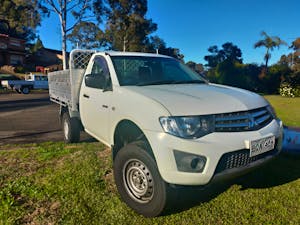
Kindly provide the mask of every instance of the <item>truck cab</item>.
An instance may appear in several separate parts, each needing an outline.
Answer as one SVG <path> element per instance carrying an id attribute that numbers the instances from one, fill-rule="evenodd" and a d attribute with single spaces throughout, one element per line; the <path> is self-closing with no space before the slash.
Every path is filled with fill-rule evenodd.
<path id="1" fill-rule="evenodd" d="M 25 80 L 28 81 L 32 81 L 33 83 L 33 89 L 48 89 L 48 76 L 43 74 L 36 74 L 32 73 L 30 74 L 25 76 Z"/>

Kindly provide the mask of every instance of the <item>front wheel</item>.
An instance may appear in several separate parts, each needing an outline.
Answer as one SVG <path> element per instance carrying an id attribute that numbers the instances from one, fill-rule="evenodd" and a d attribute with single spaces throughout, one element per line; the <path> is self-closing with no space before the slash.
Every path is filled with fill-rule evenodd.
<path id="1" fill-rule="evenodd" d="M 62 128 L 64 135 L 64 141 L 67 143 L 75 143 L 79 142 L 80 138 L 80 128 L 79 121 L 75 118 L 70 118 L 69 114 L 68 113 L 64 113 L 62 117 Z"/>
<path id="2" fill-rule="evenodd" d="M 160 215 L 165 209 L 167 205 L 169 188 L 167 183 L 164 182 L 160 175 L 154 159 L 143 149 L 136 144 L 132 143 L 125 146 L 117 153 L 114 162 L 114 176 L 116 185 L 121 197 L 126 204 L 137 212 L 147 217 L 154 217 Z"/>
<path id="3" fill-rule="evenodd" d="M 25 94 L 29 94 L 30 92 L 30 88 L 28 87 L 22 87 L 21 90 L 22 93 Z"/>

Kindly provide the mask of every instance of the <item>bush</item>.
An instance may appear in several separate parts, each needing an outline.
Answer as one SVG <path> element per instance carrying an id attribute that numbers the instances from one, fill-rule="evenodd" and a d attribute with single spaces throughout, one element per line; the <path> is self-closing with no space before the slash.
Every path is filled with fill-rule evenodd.
<path id="1" fill-rule="evenodd" d="M 280 86 L 279 92 L 281 96 L 288 97 L 300 97 L 300 86 L 292 86 L 291 84 L 287 83 L 282 83 Z"/>
<path id="2" fill-rule="evenodd" d="M 17 73 L 26 73 L 27 71 L 25 67 L 21 66 L 17 66 L 14 68 L 14 72 Z"/>
<path id="3" fill-rule="evenodd" d="M 1 73 L 6 73 L 13 74 L 14 72 L 15 67 L 9 65 L 5 65 L 1 67 L 0 70 Z"/>

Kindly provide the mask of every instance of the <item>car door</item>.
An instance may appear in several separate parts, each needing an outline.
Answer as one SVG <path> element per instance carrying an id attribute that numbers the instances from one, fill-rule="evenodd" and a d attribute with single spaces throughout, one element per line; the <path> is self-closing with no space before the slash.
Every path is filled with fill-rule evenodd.
<path id="1" fill-rule="evenodd" d="M 35 75 L 34 85 L 34 89 L 47 89 L 48 87 L 48 81 L 47 76 L 37 75 Z"/>
<path id="2" fill-rule="evenodd" d="M 37 75 L 33 75 L 33 77 L 34 89 L 40 89 L 41 83 L 41 76 Z"/>
<path id="3" fill-rule="evenodd" d="M 40 83 L 40 89 L 48 89 L 48 77 L 46 76 L 41 76 Z"/>
<path id="4" fill-rule="evenodd" d="M 82 122 L 87 132 L 91 134 L 105 143 L 109 142 L 108 141 L 109 126 L 110 116 L 110 104 L 112 92 L 112 87 L 110 75 L 106 60 L 103 56 L 96 56 L 93 61 L 93 65 L 90 74 L 86 74 L 83 81 L 82 88 L 80 95 L 80 113 Z"/>

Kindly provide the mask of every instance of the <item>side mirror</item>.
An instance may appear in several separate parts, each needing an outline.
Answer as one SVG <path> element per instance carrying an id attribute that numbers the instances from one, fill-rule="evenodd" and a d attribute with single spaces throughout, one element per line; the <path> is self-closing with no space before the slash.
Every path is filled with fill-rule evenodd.
<path id="1" fill-rule="evenodd" d="M 110 77 L 108 78 L 107 78 L 101 74 L 89 74 L 85 75 L 85 85 L 88 87 L 100 89 L 103 89 L 103 92 L 108 91 L 112 91 L 112 86 Z"/>
<path id="2" fill-rule="evenodd" d="M 103 83 L 101 82 L 101 78 L 102 77 L 91 74 L 87 74 L 85 77 L 85 83 L 87 87 L 102 89 L 103 89 Z"/>

